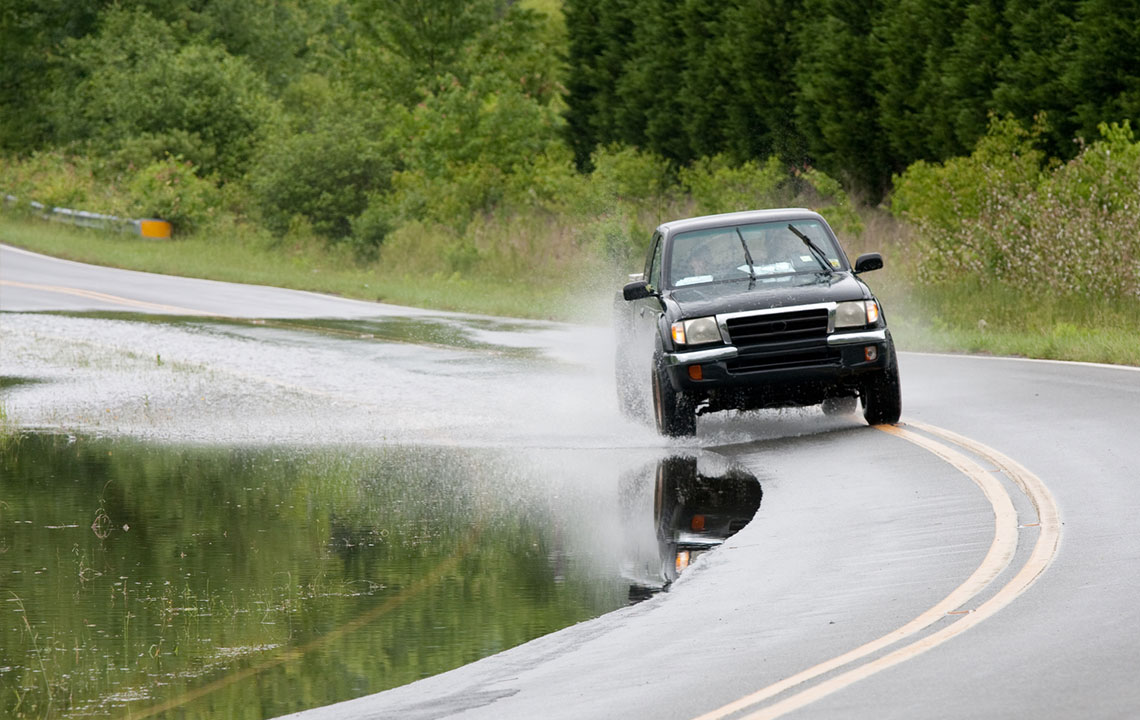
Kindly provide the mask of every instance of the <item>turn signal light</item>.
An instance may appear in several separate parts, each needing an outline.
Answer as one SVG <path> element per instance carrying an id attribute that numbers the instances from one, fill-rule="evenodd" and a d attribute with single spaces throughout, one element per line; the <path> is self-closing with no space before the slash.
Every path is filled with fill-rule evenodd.
<path id="1" fill-rule="evenodd" d="M 873 325 L 879 320 L 879 308 L 876 302 L 872 301 L 868 301 L 866 304 L 866 309 L 867 323 Z"/>
<path id="2" fill-rule="evenodd" d="M 671 332 L 674 342 L 679 345 L 686 345 L 686 336 L 683 322 L 678 321 L 672 324 L 671 328 Z"/>
<path id="3" fill-rule="evenodd" d="M 695 532 L 701 532 L 705 530 L 705 516 L 701 514 L 693 515 L 691 522 L 691 529 Z"/>
<path id="4" fill-rule="evenodd" d="M 703 380 L 703 369 L 701 365 L 688 365 L 688 371 L 689 377 L 693 380 Z"/>

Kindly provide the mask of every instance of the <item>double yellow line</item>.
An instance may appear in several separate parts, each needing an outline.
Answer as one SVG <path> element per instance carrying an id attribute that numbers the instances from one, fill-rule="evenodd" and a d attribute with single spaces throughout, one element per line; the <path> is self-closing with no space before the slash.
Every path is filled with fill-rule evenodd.
<path id="1" fill-rule="evenodd" d="M 906 424 L 926 434 L 921 434 L 901 426 L 878 426 L 881 430 L 927 450 L 955 467 L 978 485 L 994 510 L 994 537 L 986 557 L 970 577 L 938 603 L 898 629 L 853 650 L 756 691 L 701 716 L 694 720 L 718 720 L 733 715 L 742 720 L 770 720 L 801 708 L 886 669 L 912 659 L 952 639 L 994 615 L 1027 590 L 1046 569 L 1056 554 L 1060 536 L 1060 517 L 1055 499 L 1040 479 L 1017 462 L 987 446 L 947 430 L 912 421 Z M 1036 542 L 1025 564 L 990 597 L 973 608 L 969 605 L 1007 569 L 1016 551 L 1020 528 L 1040 527 Z M 990 463 L 1018 486 L 1036 509 L 1037 522 L 1019 525 L 1013 502 L 1002 481 L 975 460 L 930 436 L 938 437 Z M 958 618 L 951 623 L 880 656 L 871 657 L 949 617 Z M 840 673 L 802 689 L 795 689 L 832 672 Z M 764 703 L 788 692 L 793 693 L 769 704 Z"/>
<path id="2" fill-rule="evenodd" d="M 0 280 L 0 286 L 8 286 L 75 296 L 128 307 L 170 314 L 182 314 L 202 316 L 222 317 L 218 314 L 176 306 L 136 300 L 108 294 L 100 292 L 62 286 L 44 285 L 5 280 Z"/>

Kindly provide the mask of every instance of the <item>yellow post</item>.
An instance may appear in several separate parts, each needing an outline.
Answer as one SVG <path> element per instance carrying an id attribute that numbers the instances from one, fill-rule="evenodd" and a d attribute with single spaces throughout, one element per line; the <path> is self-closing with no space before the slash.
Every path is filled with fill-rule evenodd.
<path id="1" fill-rule="evenodd" d="M 159 239 L 170 239 L 172 232 L 171 224 L 168 221 L 149 219 L 138 220 L 139 226 L 139 234 L 143 237 Z"/>

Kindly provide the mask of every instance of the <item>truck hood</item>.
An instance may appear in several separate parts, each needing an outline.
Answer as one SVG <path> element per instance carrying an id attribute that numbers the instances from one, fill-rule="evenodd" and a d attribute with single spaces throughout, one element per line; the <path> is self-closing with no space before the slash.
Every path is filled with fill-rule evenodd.
<path id="1" fill-rule="evenodd" d="M 799 274 L 757 279 L 751 289 L 749 280 L 711 283 L 668 291 L 666 296 L 679 306 L 681 317 L 695 317 L 796 305 L 868 299 L 872 296 L 864 284 L 849 272 L 838 271 L 829 276 Z"/>

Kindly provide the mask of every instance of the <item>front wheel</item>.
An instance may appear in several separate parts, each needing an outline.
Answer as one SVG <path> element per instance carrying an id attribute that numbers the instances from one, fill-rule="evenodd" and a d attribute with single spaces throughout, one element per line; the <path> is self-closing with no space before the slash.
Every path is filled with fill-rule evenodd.
<path id="1" fill-rule="evenodd" d="M 898 372 L 896 352 L 892 344 L 887 365 L 884 370 L 866 383 L 863 390 L 864 416 L 869 425 L 897 423 L 901 415 L 901 389 Z"/>
<path id="2" fill-rule="evenodd" d="M 660 434 L 674 437 L 696 435 L 696 415 L 694 406 L 683 393 L 676 392 L 672 387 L 662 363 L 658 360 L 654 364 L 652 378 L 652 389 L 657 430 Z"/>

